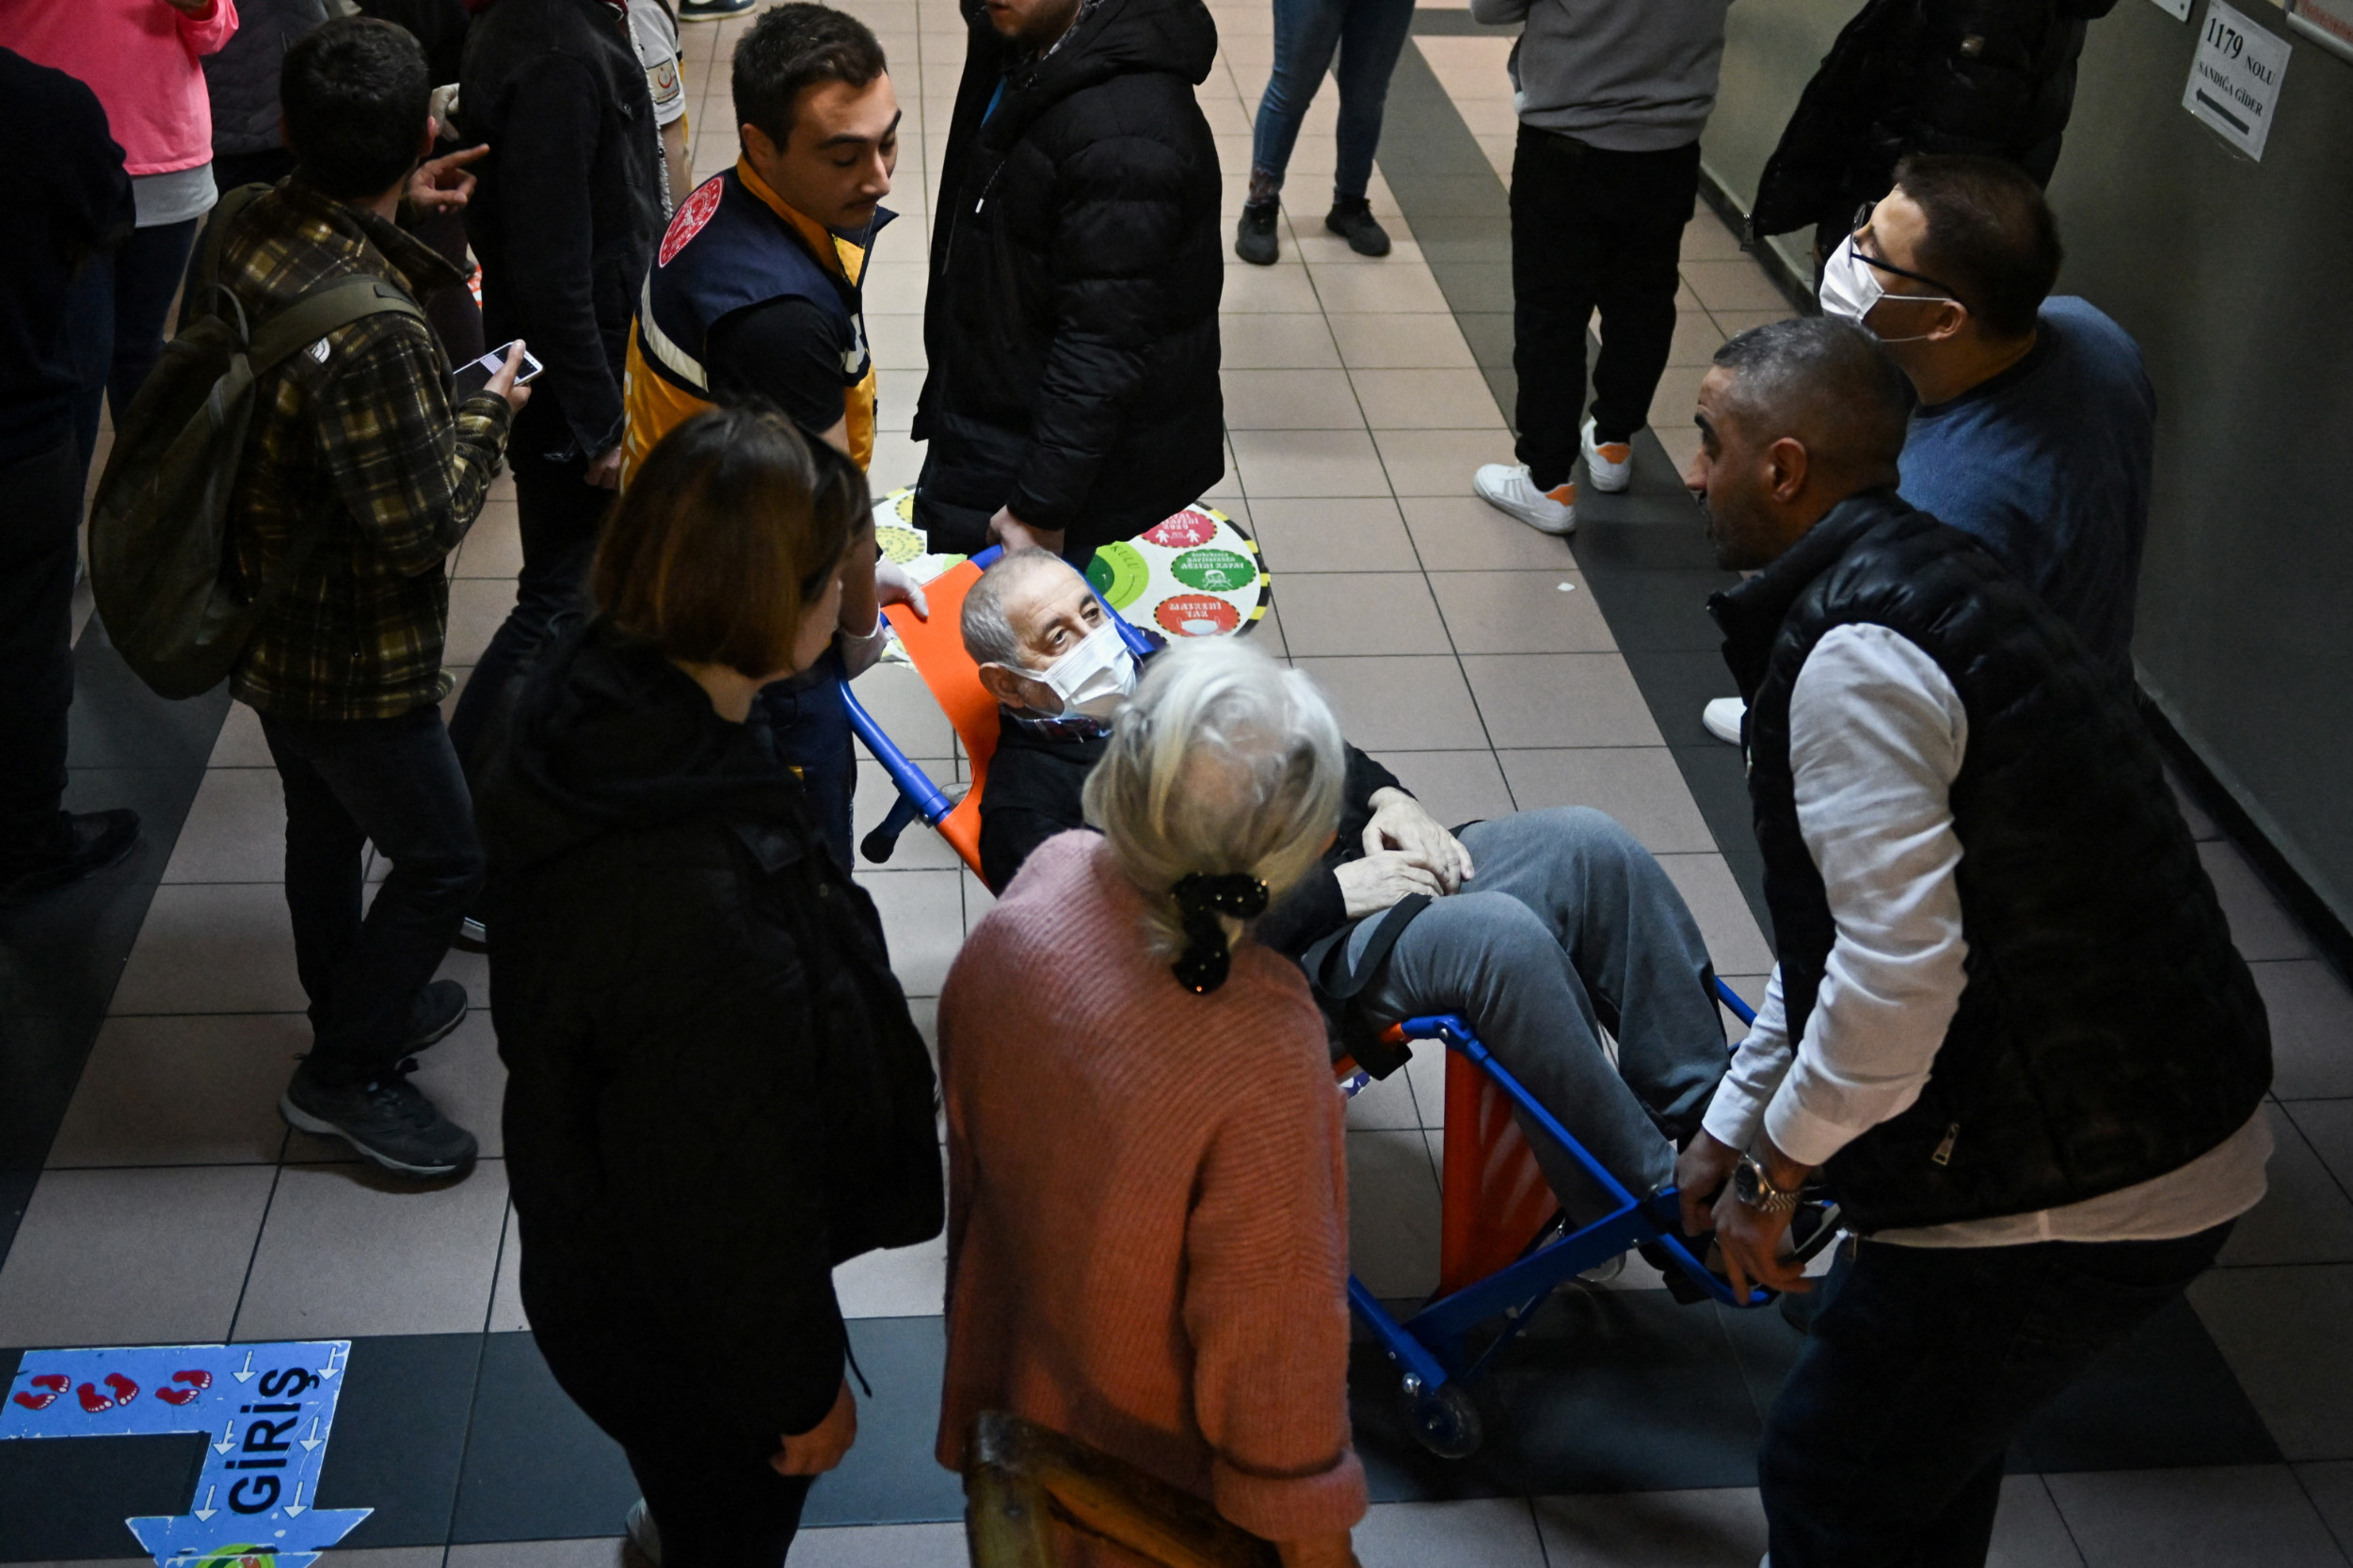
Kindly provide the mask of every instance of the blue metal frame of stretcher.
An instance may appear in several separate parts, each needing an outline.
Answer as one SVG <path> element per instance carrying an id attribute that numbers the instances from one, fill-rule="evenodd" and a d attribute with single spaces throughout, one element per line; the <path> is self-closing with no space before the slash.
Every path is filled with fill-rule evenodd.
<path id="1" fill-rule="evenodd" d="M 1399 1027 L 1405 1040 L 1436 1039 L 1481 1068 L 1539 1128 L 1561 1144 L 1616 1206 L 1602 1217 L 1543 1246 L 1473 1285 L 1433 1302 L 1401 1323 L 1353 1274 L 1348 1284 L 1351 1304 L 1392 1359 L 1426 1391 L 1479 1374 L 1525 1325 L 1553 1288 L 1643 1242 L 1655 1242 L 1714 1299 L 1733 1306 L 1758 1306 L 1772 1299 L 1771 1292 L 1754 1288 L 1745 1300 L 1736 1297 L 1723 1278 L 1709 1272 L 1684 1243 L 1678 1229 L 1679 1194 L 1670 1186 L 1645 1200 L 1635 1196 L 1588 1152 L 1480 1042 L 1458 1015 L 1410 1017 Z M 1465 1345 L 1470 1330 L 1500 1316 L 1508 1325 L 1474 1364 L 1465 1364 Z M 1753 1023 L 1753 1011 L 1719 978 L 1715 993 L 1743 1024 Z"/>
<path id="2" fill-rule="evenodd" d="M 1616 1206 L 1601 1218 L 1550 1242 L 1469 1287 L 1439 1299 L 1401 1323 L 1353 1274 L 1348 1288 L 1351 1304 L 1393 1359 L 1427 1391 L 1479 1373 L 1529 1320 L 1533 1311 L 1555 1288 L 1643 1242 L 1655 1241 L 1711 1296 L 1726 1304 L 1755 1307 L 1772 1299 L 1769 1292 L 1754 1289 L 1744 1302 L 1691 1255 L 1677 1232 L 1678 1193 L 1670 1187 L 1646 1200 L 1636 1197 L 1589 1153 L 1492 1055 L 1457 1015 L 1407 1018 L 1400 1028 L 1406 1040 L 1437 1039 L 1479 1066 L 1539 1128 L 1561 1144 Z M 900 793 L 884 821 L 861 844 L 868 860 L 888 860 L 901 832 L 919 816 L 936 827 L 957 805 L 901 751 L 843 683 L 843 694 L 854 731 L 890 776 Z M 1475 1364 L 1465 1365 L 1464 1347 L 1470 1330 L 1500 1316 L 1509 1325 Z M 1104 608 L 1139 658 L 1155 650 L 1144 635 L 1105 603 Z M 1715 993 L 1743 1024 L 1753 1023 L 1753 1011 L 1719 978 Z M 1002 552 L 994 546 L 971 558 L 984 571 Z M 1361 1073 L 1344 1088 L 1352 1095 L 1370 1080 Z"/>
<path id="3" fill-rule="evenodd" d="M 942 792 L 914 761 L 908 760 L 860 704 L 846 680 L 841 687 L 853 731 L 889 775 L 900 794 L 880 824 L 860 842 L 867 859 L 879 863 L 888 860 L 901 833 L 919 817 L 935 827 L 956 807 L 957 801 Z M 1131 651 L 1139 660 L 1156 650 L 1149 639 L 1110 606 L 1097 592 L 1096 597 Z M 973 564 L 984 571 L 1002 554 L 1001 547 L 993 546 L 970 557 Z"/>

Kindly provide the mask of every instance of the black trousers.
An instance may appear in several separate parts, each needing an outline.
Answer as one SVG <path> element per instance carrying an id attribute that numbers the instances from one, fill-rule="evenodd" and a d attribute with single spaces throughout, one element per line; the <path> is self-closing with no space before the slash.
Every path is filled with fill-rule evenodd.
<path id="1" fill-rule="evenodd" d="M 1673 345 L 1681 232 L 1695 210 L 1699 144 L 1658 152 L 1626 152 L 1600 149 L 1522 123 L 1518 132 L 1511 196 L 1519 457 L 1541 490 L 1565 483 L 1578 456 L 1586 377 L 1586 333 L 1596 308 L 1602 316 L 1604 344 L 1593 368 L 1593 414 L 1600 441 L 1624 441 L 1643 425 Z"/>
<path id="2" fill-rule="evenodd" d="M 450 738 L 470 774 L 485 760 L 485 746 L 503 732 L 520 684 L 558 623 L 584 611 L 586 576 L 614 491 L 590 485 L 584 477 L 590 456 L 579 453 L 561 405 L 551 389 L 539 388 L 514 421 L 506 456 L 514 477 L 523 563 L 517 581 L 517 602 L 476 664 L 449 725 Z"/>
<path id="3" fill-rule="evenodd" d="M 661 1538 L 664 1568 L 780 1568 L 795 1534 L 814 1477 L 781 1477 L 767 1461 L 781 1446 L 775 1438 L 753 1444 L 625 1444 L 624 1450 Z"/>
<path id="4" fill-rule="evenodd" d="M 418 999 L 446 952 L 482 881 L 484 866 L 469 792 L 437 705 L 427 704 L 390 719 L 297 720 L 264 713 L 261 724 L 283 786 L 287 813 L 284 888 L 315 1041 L 309 1062 L 315 1077 L 330 1085 L 360 1082 L 396 1063 L 412 1030 Z M 371 841 L 392 866 L 362 919 L 364 846 Z"/>
<path id="5" fill-rule="evenodd" d="M 56 833 L 60 800 L 67 782 L 68 714 L 73 692 L 71 631 L 83 465 L 76 437 L 62 431 L 47 450 L 0 467 L 0 858 L 47 848 Z"/>
<path id="6" fill-rule="evenodd" d="M 2187 1237 L 2161 1241 L 2057 1242 L 1983 1248 L 1918 1248 L 1865 1240 L 1836 1294 L 1815 1317 L 1804 1349 L 1768 1416 L 1759 1470 L 1773 1568 L 1981 1568 L 1993 1535 L 2007 1452 L 2019 1429 L 2081 1374 L 2092 1360 L 2175 1298 L 2212 1263 L 2233 1228 L 2230 1223 Z"/>

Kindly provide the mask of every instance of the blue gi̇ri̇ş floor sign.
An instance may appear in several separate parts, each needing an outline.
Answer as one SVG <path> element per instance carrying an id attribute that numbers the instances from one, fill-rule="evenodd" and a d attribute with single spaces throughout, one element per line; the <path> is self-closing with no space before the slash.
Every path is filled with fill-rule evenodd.
<path id="1" fill-rule="evenodd" d="M 369 1508 L 322 1510 L 311 1505 L 331 1431 L 349 1340 L 214 1346 L 76 1349 L 25 1352 L 0 1412 L 0 1440 L 207 1433 L 205 1460 L 187 1514 L 127 1519 L 126 1525 L 161 1568 L 303 1568 L 370 1514 Z"/>

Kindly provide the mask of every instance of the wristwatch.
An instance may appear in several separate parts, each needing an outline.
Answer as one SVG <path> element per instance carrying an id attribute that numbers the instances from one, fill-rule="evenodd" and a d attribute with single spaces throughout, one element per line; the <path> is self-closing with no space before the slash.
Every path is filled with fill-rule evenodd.
<path id="1" fill-rule="evenodd" d="M 1779 1214 L 1792 1211 L 1801 1200 L 1801 1189 L 1784 1190 L 1774 1186 L 1761 1163 L 1752 1154 L 1742 1153 L 1733 1174 L 1732 1183 L 1735 1195 L 1743 1206 L 1762 1214 Z"/>

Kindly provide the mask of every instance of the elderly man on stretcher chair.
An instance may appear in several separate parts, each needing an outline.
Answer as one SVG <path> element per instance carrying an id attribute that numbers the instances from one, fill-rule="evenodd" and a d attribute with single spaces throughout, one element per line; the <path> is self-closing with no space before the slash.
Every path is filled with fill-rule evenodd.
<path id="1" fill-rule="evenodd" d="M 1342 1051 L 1380 1077 L 1402 1060 L 1379 1035 L 1404 1016 L 1459 1013 L 1502 1064 L 1619 1180 L 1638 1195 L 1673 1184 L 1677 1149 L 1693 1134 L 1728 1062 L 1709 957 L 1688 908 L 1657 862 L 1612 818 L 1582 807 L 1529 811 L 1449 831 L 1383 765 L 1351 745 L 1343 821 L 1321 870 L 1257 921 L 1256 938 L 1303 965 Z M 1038 843 L 1083 824 L 1081 785 L 1107 746 L 1111 715 L 1136 680 L 1135 661 L 1083 576 L 1052 553 L 1031 550 L 1006 553 L 978 580 L 963 602 L 961 635 L 984 686 L 1000 704 L 1000 735 L 980 808 L 982 873 L 1000 892 Z M 1580 1224 L 1614 1207 L 1566 1151 L 1522 1118 L 1522 1127 L 1563 1210 Z M 1678 1299 L 1702 1300 L 1698 1286 L 1667 1268 Z M 1617 1043 L 1614 1064 L 1601 1041 L 1605 1028 Z"/>

